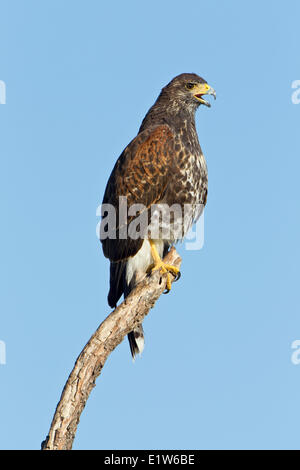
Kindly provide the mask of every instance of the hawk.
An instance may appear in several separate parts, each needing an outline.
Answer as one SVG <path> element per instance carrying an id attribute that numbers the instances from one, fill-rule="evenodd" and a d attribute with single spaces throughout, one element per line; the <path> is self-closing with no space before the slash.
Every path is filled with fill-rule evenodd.
<path id="1" fill-rule="evenodd" d="M 207 166 L 199 142 L 195 125 L 195 112 L 200 105 L 210 106 L 209 102 L 204 99 L 204 95 L 213 95 L 216 99 L 216 93 L 202 77 L 192 73 L 187 73 L 176 76 L 165 86 L 143 120 L 137 135 L 124 150 L 118 159 L 107 183 L 102 206 L 115 208 L 116 215 L 112 218 L 115 223 L 114 236 L 100 236 L 104 254 L 110 261 L 110 288 L 107 301 L 111 307 L 116 307 L 118 301 L 122 295 L 127 296 L 134 287 L 149 271 L 158 270 L 162 273 L 168 273 L 166 288 L 167 293 L 171 288 L 171 274 L 178 278 L 180 274 L 178 268 L 165 264 L 162 260 L 171 245 L 184 237 L 190 227 L 200 216 L 207 199 Z M 144 347 L 144 335 L 141 323 L 128 336 L 131 353 L 134 360 L 137 353 L 141 353 Z M 182 217 L 173 215 L 165 220 L 162 208 L 171 207 L 175 204 L 178 208 L 189 207 L 187 224 Z M 135 228 L 140 231 L 140 236 L 130 236 L 123 233 L 134 223 Z M 142 215 L 147 217 L 147 224 L 141 229 L 142 224 L 137 222 Z M 128 210 L 124 213 L 122 206 L 126 203 Z M 129 209 L 134 206 L 140 208 L 135 212 Z M 106 223 L 103 214 L 101 225 Z M 155 235 L 149 229 L 150 225 L 154 229 Z"/>

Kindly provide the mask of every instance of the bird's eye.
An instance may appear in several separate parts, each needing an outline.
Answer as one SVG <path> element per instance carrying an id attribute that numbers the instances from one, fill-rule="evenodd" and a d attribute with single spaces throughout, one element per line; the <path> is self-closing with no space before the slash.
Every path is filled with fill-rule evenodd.
<path id="1" fill-rule="evenodd" d="M 187 83 L 186 86 L 187 89 L 190 90 L 194 88 L 195 86 L 195 84 L 191 83 Z"/>

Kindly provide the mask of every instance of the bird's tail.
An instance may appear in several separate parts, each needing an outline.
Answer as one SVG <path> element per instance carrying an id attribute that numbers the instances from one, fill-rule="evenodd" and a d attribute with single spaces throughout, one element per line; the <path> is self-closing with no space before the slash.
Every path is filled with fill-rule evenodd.
<path id="1" fill-rule="evenodd" d="M 128 335 L 127 334 L 131 353 L 133 361 L 134 361 L 137 354 L 141 354 L 143 351 L 145 342 L 144 337 L 144 333 L 142 323 L 139 323 Z M 138 280 L 135 275 L 131 279 L 128 283 L 125 277 L 124 298 L 126 298 L 136 285 L 138 282 Z"/>
<path id="2" fill-rule="evenodd" d="M 125 299 L 141 279 L 140 276 L 144 275 L 140 273 L 134 272 L 130 279 L 126 280 L 126 270 L 128 261 L 122 261 L 120 262 L 111 262 L 110 269 L 110 290 L 108 296 L 108 302 L 111 307 L 115 308 L 120 297 L 124 294 Z M 134 360 L 137 354 L 141 354 L 144 348 L 144 334 L 142 324 L 138 324 L 128 335 L 129 344 L 133 360 Z"/>
<path id="3" fill-rule="evenodd" d="M 144 334 L 142 324 L 139 324 L 135 329 L 128 334 L 128 339 L 133 360 L 135 360 L 135 356 L 138 354 L 141 354 L 144 348 Z"/>

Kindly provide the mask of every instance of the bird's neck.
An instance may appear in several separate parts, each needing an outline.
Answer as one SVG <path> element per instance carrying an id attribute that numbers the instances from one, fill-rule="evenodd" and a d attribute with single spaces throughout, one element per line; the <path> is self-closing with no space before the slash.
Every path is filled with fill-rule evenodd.
<path id="1" fill-rule="evenodd" d="M 196 108 L 182 107 L 182 103 L 180 106 L 175 100 L 171 102 L 173 103 L 163 101 L 158 99 L 156 103 L 152 106 L 146 115 L 143 121 L 139 130 L 139 133 L 150 127 L 166 124 L 170 126 L 177 134 L 181 129 L 189 127 L 193 133 L 195 129 L 195 114 Z"/>

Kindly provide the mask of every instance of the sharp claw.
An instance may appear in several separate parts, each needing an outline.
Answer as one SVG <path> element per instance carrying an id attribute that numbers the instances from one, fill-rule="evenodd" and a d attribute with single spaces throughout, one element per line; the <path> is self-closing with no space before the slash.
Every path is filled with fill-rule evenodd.
<path id="1" fill-rule="evenodd" d="M 168 294 L 170 291 L 170 289 L 166 288 L 166 290 L 162 293 L 164 294 Z"/>
<path id="2" fill-rule="evenodd" d="M 179 271 L 176 276 L 173 282 L 177 282 L 181 277 L 181 272 Z"/>

